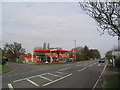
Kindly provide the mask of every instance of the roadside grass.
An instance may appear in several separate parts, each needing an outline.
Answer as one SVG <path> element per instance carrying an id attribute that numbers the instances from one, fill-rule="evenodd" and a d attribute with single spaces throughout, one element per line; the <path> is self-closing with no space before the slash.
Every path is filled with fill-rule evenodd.
<path id="1" fill-rule="evenodd" d="M 23 62 L 13 62 L 15 63 L 24 64 Z"/>
<path id="2" fill-rule="evenodd" d="M 108 88 L 120 88 L 120 75 L 116 74 L 117 75 L 107 75 L 104 80 L 102 87 L 103 89 Z"/>
<path id="3" fill-rule="evenodd" d="M 120 69 L 118 67 L 108 66 L 108 70 L 111 71 L 116 72 L 120 72 Z"/>
<path id="4" fill-rule="evenodd" d="M 108 64 L 112 64 L 112 62 L 108 61 Z"/>
<path id="5" fill-rule="evenodd" d="M 0 65 L 0 71 L 3 70 L 3 71 L 9 69 L 10 67 L 6 65 Z"/>
<path id="6" fill-rule="evenodd" d="M 120 74 L 118 73 L 119 74 L 107 75 L 103 78 L 103 82 L 102 86 L 103 90 L 107 88 L 120 88 Z M 108 68 L 108 74 L 110 72 L 114 72 L 112 73 L 116 72 L 120 72 L 120 69 L 118 67 L 114 67 L 111 65 L 106 67 Z"/>

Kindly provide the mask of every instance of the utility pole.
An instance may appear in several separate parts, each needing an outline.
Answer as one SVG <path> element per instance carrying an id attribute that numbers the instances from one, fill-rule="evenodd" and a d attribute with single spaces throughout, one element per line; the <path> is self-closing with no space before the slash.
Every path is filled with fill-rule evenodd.
<path id="1" fill-rule="evenodd" d="M 75 52 L 75 62 L 76 60 L 76 40 L 74 40 L 74 44 Z"/>
<path id="2" fill-rule="evenodd" d="M 31 55 L 32 64 L 34 61 L 34 56 L 33 58 L 34 54 L 33 56 L 33 50 L 31 53 L 32 57 Z"/>

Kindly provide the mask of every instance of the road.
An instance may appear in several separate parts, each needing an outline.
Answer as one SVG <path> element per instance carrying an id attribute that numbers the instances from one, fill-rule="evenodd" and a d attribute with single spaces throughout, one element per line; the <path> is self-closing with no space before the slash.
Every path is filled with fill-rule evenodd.
<path id="1" fill-rule="evenodd" d="M 14 70 L 10 72 L 3 75 L 2 80 L 3 78 L 2 84 L 3 88 L 93 88 L 93 87 L 100 76 L 106 63 L 99 63 L 98 60 L 89 60 L 91 61 L 86 61 L 74 63 L 73 64 L 55 65 L 32 65 L 20 64 L 17 66 L 19 67 Z"/>

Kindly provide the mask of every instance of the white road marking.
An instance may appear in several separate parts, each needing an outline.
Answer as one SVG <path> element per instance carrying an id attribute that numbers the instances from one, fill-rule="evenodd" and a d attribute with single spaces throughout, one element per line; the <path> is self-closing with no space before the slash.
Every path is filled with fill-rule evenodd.
<path id="1" fill-rule="evenodd" d="M 53 81 L 52 80 L 47 78 L 40 75 L 38 76 L 49 81 Z"/>
<path id="2" fill-rule="evenodd" d="M 106 63 L 104 68 L 101 74 L 102 77 L 103 72 L 104 72 L 107 65 L 107 63 Z"/>
<path id="3" fill-rule="evenodd" d="M 22 79 L 21 79 L 13 81 L 14 82 L 18 82 L 24 80 L 26 80 L 26 78 Z"/>
<path id="4" fill-rule="evenodd" d="M 92 63 L 89 67 L 93 66 L 93 65 Z"/>
<path id="5" fill-rule="evenodd" d="M 27 81 L 38 87 L 39 85 L 32 81 L 33 80 L 27 79 L 26 78 Z"/>
<path id="6" fill-rule="evenodd" d="M 107 62 L 101 74 L 101 76 L 99 76 L 99 77 L 92 89 L 93 90 L 94 90 L 94 89 L 98 83 L 100 78 L 101 78 L 102 75 L 106 67 L 108 62 Z"/>
<path id="7" fill-rule="evenodd" d="M 97 65 L 100 66 L 100 64 Z"/>
<path id="8" fill-rule="evenodd" d="M 51 82 L 45 84 L 42 86 L 46 86 L 53 83 L 63 79 L 72 75 L 72 74 L 73 73 L 69 74 L 61 78 L 55 80 Z"/>
<path id="9" fill-rule="evenodd" d="M 34 78 L 39 76 L 37 75 L 35 76 L 28 77 L 28 79 Z"/>
<path id="10" fill-rule="evenodd" d="M 103 76 L 99 76 L 99 80 L 101 77 Z"/>
<path id="11" fill-rule="evenodd" d="M 58 70 L 61 71 L 66 70 L 72 67 L 68 67 L 66 68 Z"/>
<path id="12" fill-rule="evenodd" d="M 49 73 L 42 73 L 44 74 L 39 74 L 41 75 L 45 75 Z"/>
<path id="13" fill-rule="evenodd" d="M 84 68 L 77 71 L 82 71 L 86 69 L 87 67 Z"/>
<path id="14" fill-rule="evenodd" d="M 95 84 L 93 88 L 91 89 L 93 90 L 94 90 L 94 89 L 96 86 L 99 80 L 100 79 L 98 79 Z"/>
<path id="15" fill-rule="evenodd" d="M 19 75 L 17 74 L 22 75 L 28 73 L 41 71 L 41 70 L 45 70 L 47 69 L 42 69 L 40 70 L 34 70 L 29 72 L 19 73 L 14 74 L 10 75 L 6 75 L 6 74 L 10 73 L 9 72 L 3 75 L 5 75 L 7 76 L 4 77 L 11 77 L 9 76 Z"/>
<path id="16" fill-rule="evenodd" d="M 49 73 L 47 74 L 50 75 L 58 77 L 62 77 L 61 76 Z"/>
<path id="17" fill-rule="evenodd" d="M 65 73 L 60 72 L 56 71 L 56 73 L 65 74 Z"/>
<path id="18" fill-rule="evenodd" d="M 74 67 L 78 67 L 82 65 L 77 65 Z"/>
<path id="19" fill-rule="evenodd" d="M 22 78 L 24 79 L 19 79 L 12 82 L 18 82 L 24 80 L 26 80 L 26 78 Z M 29 79 L 40 76 L 38 75 L 34 75 L 36 76 L 26 77 Z M 39 74 L 42 75 L 46 75 L 48 73 L 42 73 L 44 74 Z"/>
<path id="20" fill-rule="evenodd" d="M 10 89 L 14 90 L 12 85 L 13 84 L 9 83 L 8 84 L 9 89 Z"/>

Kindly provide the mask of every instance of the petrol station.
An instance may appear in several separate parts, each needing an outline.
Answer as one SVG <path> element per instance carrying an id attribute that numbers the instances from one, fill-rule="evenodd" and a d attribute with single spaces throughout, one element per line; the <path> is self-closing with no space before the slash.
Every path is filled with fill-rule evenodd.
<path id="1" fill-rule="evenodd" d="M 37 56 L 37 61 L 44 62 L 48 61 L 49 62 L 56 62 L 61 61 L 65 59 L 68 59 L 69 57 L 69 53 L 68 55 L 69 50 L 55 49 L 46 49 L 44 50 L 34 50 L 35 53 L 42 53 L 42 55 Z"/>

